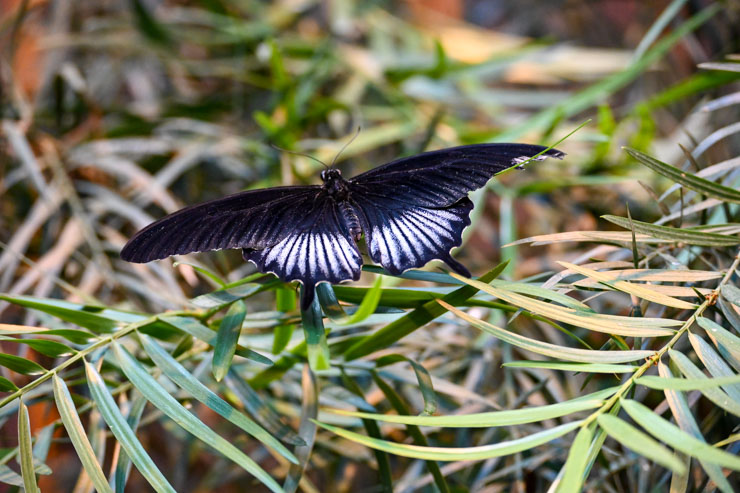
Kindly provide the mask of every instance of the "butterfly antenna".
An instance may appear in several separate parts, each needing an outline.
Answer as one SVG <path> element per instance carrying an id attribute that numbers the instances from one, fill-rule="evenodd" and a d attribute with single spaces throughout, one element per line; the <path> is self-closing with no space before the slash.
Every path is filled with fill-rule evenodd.
<path id="1" fill-rule="evenodd" d="M 270 144 L 271 147 L 277 150 L 291 154 L 309 158 L 323 165 L 324 167 L 329 168 L 327 164 L 315 157 L 306 153 L 303 153 L 282 148 L 274 144 Z"/>
<path id="2" fill-rule="evenodd" d="M 336 155 L 332 161 L 331 166 L 329 167 L 333 168 L 337 160 L 340 156 L 346 149 L 359 135 L 361 130 L 361 126 L 358 126 L 358 127 L 355 133 L 351 139 L 347 142 L 344 145 Z"/>

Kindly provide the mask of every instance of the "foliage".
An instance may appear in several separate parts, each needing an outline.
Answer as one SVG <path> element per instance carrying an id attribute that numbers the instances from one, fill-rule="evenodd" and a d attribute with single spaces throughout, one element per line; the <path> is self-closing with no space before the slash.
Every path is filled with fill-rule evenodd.
<path id="1" fill-rule="evenodd" d="M 3 450 L 0 481 L 35 492 L 51 477 L 80 491 L 124 491 L 124 487 L 176 491 L 259 485 L 265 491 L 347 491 L 357 486 L 388 491 L 478 491 L 489 488 L 571 491 L 737 489 L 740 401 L 740 210 L 740 158 L 714 159 L 721 151 L 737 157 L 737 123 L 721 126 L 725 111 L 737 107 L 737 62 L 717 62 L 619 111 L 604 102 L 638 79 L 718 14 L 734 15 L 716 3 L 681 19 L 685 1 L 676 0 L 659 16 L 629 60 L 603 74 L 579 74 L 583 88 L 491 90 L 487 85 L 506 80 L 505 72 L 552 53 L 546 45 L 514 39 L 508 49 L 472 62 L 448 52 L 454 26 L 429 34 L 374 4 L 333 3 L 329 14 L 316 13 L 320 3 L 173 2 L 152 10 L 149 2 L 136 0 L 97 14 L 80 5 L 53 12 L 57 25 L 77 25 L 53 39 L 56 56 L 33 106 L 13 77 L 4 72 L 3 128 L 9 158 L 3 168 L 1 216 L 7 225 L 0 256 L 1 326 L 0 416 L 6 426 L 17 422 L 17 443 Z M 336 160 L 352 158 L 357 169 L 428 148 L 486 140 L 540 139 L 551 143 L 576 128 L 584 111 L 593 113 L 597 121 L 561 144 L 571 155 L 564 165 L 544 163 L 494 183 L 501 220 L 493 224 L 485 213 L 486 194 L 475 193 L 476 215 L 460 255 L 483 276 L 471 280 L 430 267 L 395 276 L 369 265 L 359 286 L 320 286 L 310 311 L 297 311 L 295 288 L 245 266 L 232 251 L 135 266 L 116 257 L 128 234 L 164 213 L 189 203 L 241 188 L 311 181 L 319 165 L 306 157 L 273 150 L 270 143 L 330 161 L 361 122 L 364 130 Z M 723 94 L 684 116 L 680 127 L 697 140 L 661 136 L 654 116 L 669 106 L 692 103 L 716 90 Z M 52 438 L 60 427 L 82 469 L 65 473 L 54 460 Z M 25 3 L 0 28 L 12 42 L 39 11 Z M 505 243 L 499 263 L 481 253 L 476 231 L 489 229 Z M 545 208 L 562 216 L 544 232 L 519 220 L 529 207 L 532 223 Z M 56 413 L 46 426 L 32 426 L 35 405 Z M 600 223 L 572 217 L 579 208 L 604 216 Z M 676 154 L 678 139 L 694 150 Z"/>

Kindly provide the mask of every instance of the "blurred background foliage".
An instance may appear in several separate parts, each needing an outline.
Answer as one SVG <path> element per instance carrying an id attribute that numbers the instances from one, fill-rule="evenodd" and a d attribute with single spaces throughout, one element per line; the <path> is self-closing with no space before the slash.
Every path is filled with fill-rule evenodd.
<path id="1" fill-rule="evenodd" d="M 734 202 L 706 204 L 707 196 L 691 191 L 656 200 L 670 183 L 623 151 L 624 145 L 693 171 L 738 156 L 738 72 L 731 59 L 705 68 L 738 50 L 740 12 L 735 2 L 687 1 L 386 1 L 121 0 L 90 1 L 4 0 L 0 5 L 0 263 L 0 322 L 68 330 L 56 317 L 90 329 L 75 316 L 45 308 L 30 312 L 19 295 L 60 299 L 87 306 L 146 313 L 193 309 L 188 300 L 254 273 L 237 251 L 224 251 L 139 266 L 118 259 L 120 248 L 137 229 L 184 206 L 248 188 L 316 182 L 320 164 L 270 145 L 332 161 L 360 126 L 360 134 L 337 159 L 345 177 L 407 154 L 453 145 L 489 141 L 556 142 L 589 118 L 590 123 L 558 146 L 569 154 L 565 162 L 547 161 L 507 175 L 474 195 L 477 206 L 458 258 L 477 275 L 508 259 L 504 278 L 544 282 L 562 267 L 555 262 L 613 262 L 603 268 L 624 268 L 633 262 L 631 243 L 596 238 L 599 245 L 542 237 L 534 245 L 502 247 L 519 239 L 564 232 L 625 231 L 600 216 L 628 216 L 643 222 L 681 226 L 685 215 L 697 226 L 730 222 L 720 233 L 737 235 L 738 210 Z M 291 289 L 273 287 L 252 292 L 244 302 L 241 357 L 250 347 L 281 359 L 280 371 L 260 380 L 260 363 L 237 357 L 231 370 L 261 389 L 260 394 L 209 380 L 210 352 L 193 350 L 193 338 L 172 324 L 149 329 L 193 373 L 226 396 L 232 405 L 269 418 L 300 432 L 310 428 L 311 388 L 324 405 L 386 411 L 390 391 L 413 413 L 426 408 L 424 371 L 398 363 L 373 373 L 340 364 L 319 375 L 320 385 L 300 369 L 306 358 Z M 432 376 L 441 412 L 469 413 L 559 402 L 605 386 L 609 377 L 502 369 L 500 363 L 512 360 L 512 348 L 449 321 L 426 327 L 377 354 L 400 354 L 422 364 Z M 306 491 L 382 491 L 393 476 L 396 492 L 444 489 L 439 470 L 428 471 L 422 461 L 378 454 L 320 431 L 303 478 L 281 457 L 272 456 L 184 394 L 168 388 L 207 425 L 222 431 L 275 478 L 293 478 Z M 146 407 L 137 436 L 177 491 L 239 491 L 257 486 L 245 472 L 189 436 L 155 410 Z M 558 477 L 570 444 L 564 439 L 538 451 L 479 462 L 453 462 L 442 469 L 452 491 L 544 491 Z M 93 485 L 64 434 L 45 425 L 60 423 L 48 381 L 27 398 L 35 445 L 45 444 L 38 430 L 49 429 L 45 462 L 54 474 L 38 476 L 42 491 L 90 491 Z M 593 491 L 665 491 L 671 475 L 622 449 L 605 448 L 589 478 Z M 701 251 L 681 245 L 641 246 L 638 256 L 653 268 L 695 268 L 722 274 L 736 251 L 706 244 Z M 532 429 L 433 430 L 435 445 L 464 447 L 518 437 Z M 99 413 L 80 413 L 104 471 L 115 471 L 120 450 L 109 441 Z M 2 411 L 3 474 L 18 485 L 18 474 L 6 466 L 17 447 L 18 403 Z M 719 416 L 706 406 L 694 408 L 700 427 L 719 442 L 735 430 L 737 416 Z M 1 340 L 3 352 L 53 369 L 62 354 Z M 640 300 L 606 295 L 591 304 L 599 312 L 633 316 Z M 393 311 L 383 315 L 376 299 L 366 322 L 336 328 L 339 339 L 395 320 Z M 82 365 L 61 373 L 78 407 L 90 401 Z M 3 365 L 3 389 L 11 392 L 33 381 L 32 370 Z M 112 389 L 127 382 L 107 356 L 89 351 Z M 527 318 L 529 337 L 559 343 L 569 339 L 546 325 Z M 413 281 L 382 277 L 384 289 L 399 285 L 434 292 L 426 276 Z M 415 432 L 375 426 L 376 434 L 400 443 Z M 721 178 L 727 187 L 738 187 L 738 163 L 725 166 Z M 336 291 L 341 300 L 359 303 L 365 292 L 347 289 Z M 126 491 L 150 488 L 135 468 Z M 477 318 L 502 322 L 502 312 L 470 309 Z M 575 331 L 596 349 L 610 337 Z M 124 409 L 145 402 L 133 393 L 118 403 Z M 70 334 L 42 340 L 68 340 L 75 351 L 85 347 Z M 149 365 L 152 360 L 133 343 L 125 346 Z M 708 480 L 699 473 L 687 490 L 698 491 Z M 327 422 L 349 427 L 360 421 L 334 417 Z M 368 271 L 358 285 L 369 286 L 376 275 Z M 654 395 L 649 406 L 666 406 Z M 683 207 L 698 203 L 692 214 Z"/>

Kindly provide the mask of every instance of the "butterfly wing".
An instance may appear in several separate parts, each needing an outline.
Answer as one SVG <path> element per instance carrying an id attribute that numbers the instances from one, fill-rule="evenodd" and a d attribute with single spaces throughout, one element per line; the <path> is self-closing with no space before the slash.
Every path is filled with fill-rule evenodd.
<path id="1" fill-rule="evenodd" d="M 248 248 L 257 249 L 269 247 L 278 243 L 303 221 L 303 215 L 321 193 L 321 186 L 301 186 L 297 187 L 282 187 L 241 192 L 236 194 L 182 209 L 151 224 L 139 231 L 125 246 L 121 252 L 121 258 L 130 262 L 143 263 L 177 254 L 232 248 Z"/>
<path id="2" fill-rule="evenodd" d="M 352 201 L 365 235 L 365 240 L 370 258 L 391 273 L 396 275 L 408 269 L 421 267 L 433 259 L 443 260 L 455 271 L 468 277 L 471 273 L 451 256 L 450 250 L 462 243 L 462 231 L 470 224 L 469 214 L 473 208 L 473 203 L 466 197 L 449 206 L 438 208 L 429 208 L 410 204 L 387 193 L 352 193 Z"/>
<path id="3" fill-rule="evenodd" d="M 539 145 L 494 143 L 462 146 L 428 152 L 390 162 L 359 175 L 349 180 L 354 190 L 365 191 L 373 191 L 381 189 L 392 189 L 395 195 L 414 206 L 433 207 L 450 206 L 466 196 L 468 192 L 482 187 L 497 173 L 518 165 L 547 148 Z M 565 154 L 555 149 L 551 149 L 535 159 L 540 160 L 550 157 L 562 159 Z"/>
<path id="4" fill-rule="evenodd" d="M 497 173 L 520 164 L 546 148 L 541 146 L 521 144 L 481 144 L 439 150 L 401 159 L 373 169 L 350 180 L 351 200 L 363 229 L 370 257 L 391 273 L 397 274 L 411 268 L 418 268 L 435 259 L 442 260 L 458 273 L 469 276 L 467 269 L 452 258 L 450 250 L 462 243 L 462 231 L 470 224 L 469 215 L 474 205 L 467 197 L 468 192 L 482 187 Z M 548 157 L 563 158 L 563 152 L 552 149 L 535 159 L 541 160 Z"/>
<path id="5" fill-rule="evenodd" d="M 323 192 L 310 207 L 304 209 L 304 219 L 293 226 L 293 230 L 278 243 L 262 249 L 244 249 L 243 254 L 245 259 L 254 262 L 261 272 L 272 272 L 285 282 L 297 280 L 303 283 L 301 305 L 304 310 L 308 309 L 314 297 L 315 285 L 320 282 L 338 283 L 345 280 L 360 279 L 362 259 L 357 246 L 353 240 L 349 229 L 336 201 Z"/>

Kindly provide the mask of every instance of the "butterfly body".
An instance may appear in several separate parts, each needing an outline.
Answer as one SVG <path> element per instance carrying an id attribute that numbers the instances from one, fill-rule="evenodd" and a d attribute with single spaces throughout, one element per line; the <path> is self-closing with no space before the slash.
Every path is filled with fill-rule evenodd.
<path id="1" fill-rule="evenodd" d="M 285 282 L 297 280 L 303 284 L 302 308 L 307 309 L 314 297 L 315 285 L 320 282 L 336 283 L 359 279 L 362 263 L 358 243 L 364 234 L 369 257 L 393 274 L 420 267 L 435 259 L 442 260 L 459 274 L 470 276 L 468 270 L 452 257 L 450 251 L 461 244 L 463 231 L 470 223 L 469 215 L 473 208 L 467 192 L 483 187 L 492 176 L 508 168 L 520 166 L 522 162 L 546 149 L 540 146 L 521 144 L 480 144 L 432 151 L 391 162 L 349 179 L 344 179 L 339 169 L 329 168 L 321 172 L 322 185 L 271 188 L 243 192 L 180 210 L 151 224 L 137 233 L 122 250 L 121 258 L 133 262 L 146 262 L 178 254 L 228 248 L 242 248 L 244 258 L 254 263 L 261 272 L 272 272 Z M 536 159 L 548 157 L 563 158 L 562 152 L 550 148 Z"/>

